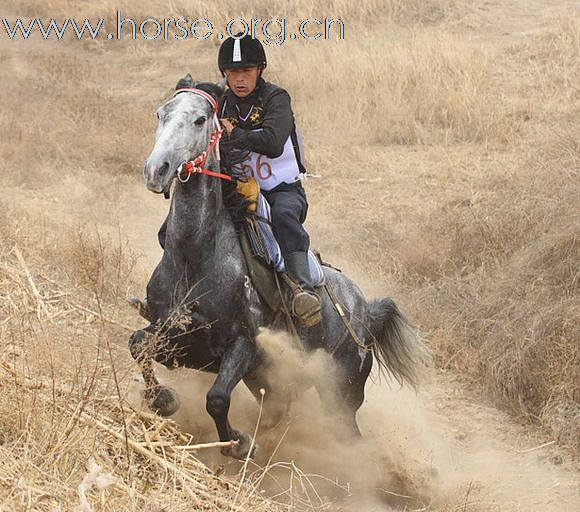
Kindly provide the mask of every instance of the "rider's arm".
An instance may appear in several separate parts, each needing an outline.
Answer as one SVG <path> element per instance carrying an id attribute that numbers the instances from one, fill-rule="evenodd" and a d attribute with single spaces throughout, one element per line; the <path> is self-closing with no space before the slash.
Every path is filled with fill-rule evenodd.
<path id="1" fill-rule="evenodd" d="M 238 149 L 252 151 L 273 158 L 279 157 L 282 153 L 285 144 L 292 131 L 294 124 L 294 119 L 291 107 L 290 97 L 288 93 L 281 88 L 272 94 L 267 100 L 263 106 L 264 110 L 262 126 L 262 130 L 258 131 L 252 131 L 236 127 L 231 132 L 230 139 Z"/>

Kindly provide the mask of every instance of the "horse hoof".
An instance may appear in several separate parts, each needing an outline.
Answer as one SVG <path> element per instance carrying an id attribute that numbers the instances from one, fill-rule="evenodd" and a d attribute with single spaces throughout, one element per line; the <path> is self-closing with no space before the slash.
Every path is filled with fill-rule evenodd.
<path id="1" fill-rule="evenodd" d="M 256 443 L 253 443 L 253 438 L 250 434 L 235 432 L 234 435 L 234 439 L 238 440 L 238 444 L 230 447 L 222 448 L 221 451 L 222 455 L 240 460 L 244 460 L 248 458 L 254 459 L 258 448 Z"/>
<path id="2" fill-rule="evenodd" d="M 149 406 L 154 412 L 164 417 L 172 416 L 180 407 L 180 401 L 176 392 L 171 388 L 164 386 L 159 386 L 152 391 L 150 397 L 148 397 L 150 403 Z"/>

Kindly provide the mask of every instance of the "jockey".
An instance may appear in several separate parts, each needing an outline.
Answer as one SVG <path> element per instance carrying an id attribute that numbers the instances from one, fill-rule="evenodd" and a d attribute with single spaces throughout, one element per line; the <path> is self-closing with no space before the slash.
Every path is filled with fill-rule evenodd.
<path id="1" fill-rule="evenodd" d="M 292 311 L 299 321 L 308 326 L 314 325 L 320 321 L 321 301 L 313 286 L 308 261 L 309 236 L 302 224 L 307 217 L 308 203 L 299 175 L 305 171 L 301 158 L 300 146 L 289 94 L 282 88 L 264 80 L 261 76 L 267 64 L 265 51 L 260 41 L 249 36 L 239 34 L 225 40 L 219 49 L 218 66 L 229 87 L 219 101 L 219 115 L 229 146 L 247 154 L 246 159 L 240 164 L 233 166 L 233 172 L 240 176 L 253 176 L 258 182 L 262 193 L 270 205 L 273 232 L 280 246 L 288 274 L 299 286 L 294 289 Z"/>

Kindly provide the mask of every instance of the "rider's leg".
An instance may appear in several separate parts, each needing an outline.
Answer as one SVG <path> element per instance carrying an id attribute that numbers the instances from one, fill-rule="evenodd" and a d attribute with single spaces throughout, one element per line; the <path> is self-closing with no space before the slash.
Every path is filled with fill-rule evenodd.
<path id="1" fill-rule="evenodd" d="M 281 248 L 288 274 L 301 286 L 294 291 L 293 310 L 295 314 L 304 325 L 309 326 L 317 324 L 320 320 L 321 300 L 314 290 L 310 272 L 307 253 L 310 241 L 309 236 L 302 224 L 306 218 L 308 205 L 303 187 L 300 183 L 290 184 L 283 183 L 274 189 L 263 194 L 271 206 L 272 227 L 274 234 Z"/>

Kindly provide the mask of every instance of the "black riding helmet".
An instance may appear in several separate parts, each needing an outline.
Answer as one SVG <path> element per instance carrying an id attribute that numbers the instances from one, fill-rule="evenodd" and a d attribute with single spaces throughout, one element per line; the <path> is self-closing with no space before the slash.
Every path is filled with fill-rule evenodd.
<path id="1" fill-rule="evenodd" d="M 227 39 L 221 45 L 218 56 L 218 66 L 223 76 L 225 76 L 225 70 L 229 69 L 259 66 L 266 67 L 267 63 L 265 51 L 261 42 L 257 39 L 253 38 L 249 35 L 243 35 L 239 33 Z"/>

